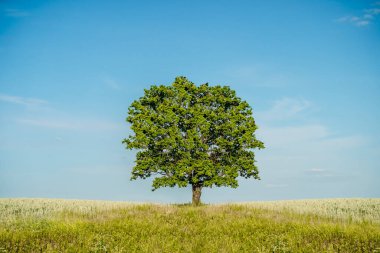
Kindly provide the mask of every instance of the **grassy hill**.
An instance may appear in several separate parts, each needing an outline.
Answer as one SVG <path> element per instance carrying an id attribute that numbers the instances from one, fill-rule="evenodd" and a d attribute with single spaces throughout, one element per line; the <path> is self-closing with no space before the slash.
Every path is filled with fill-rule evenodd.
<path id="1" fill-rule="evenodd" d="M 205 205 L 198 207 L 186 205 L 141 204 L 121 202 L 42 199 L 0 199 L 0 252 L 380 252 L 380 199 L 339 199 L 257 202 L 216 205 Z"/>

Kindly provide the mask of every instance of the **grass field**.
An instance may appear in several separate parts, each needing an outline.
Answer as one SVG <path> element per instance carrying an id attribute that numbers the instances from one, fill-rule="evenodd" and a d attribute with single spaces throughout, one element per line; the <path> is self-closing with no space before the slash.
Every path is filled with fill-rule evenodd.
<path id="1" fill-rule="evenodd" d="M 182 205 L 135 204 L 123 202 L 38 199 L 0 199 L 0 252 L 380 252 L 380 199 L 337 199 L 261 202 L 218 205 L 205 205 L 197 207 Z"/>

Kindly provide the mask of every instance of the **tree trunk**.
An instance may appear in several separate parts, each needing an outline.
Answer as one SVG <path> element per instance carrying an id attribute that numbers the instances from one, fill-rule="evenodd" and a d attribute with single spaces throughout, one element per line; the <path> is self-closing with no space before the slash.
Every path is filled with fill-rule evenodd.
<path id="1" fill-rule="evenodd" d="M 197 206 L 202 202 L 200 201 L 201 195 L 201 191 L 202 187 L 197 185 L 192 185 L 192 204 L 196 206 Z"/>

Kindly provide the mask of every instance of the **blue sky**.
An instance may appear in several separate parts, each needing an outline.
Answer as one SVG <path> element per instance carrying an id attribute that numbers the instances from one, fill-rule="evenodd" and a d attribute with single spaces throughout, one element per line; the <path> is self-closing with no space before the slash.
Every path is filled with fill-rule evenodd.
<path id="1" fill-rule="evenodd" d="M 227 85 L 236 90 L 238 95 L 251 104 L 259 129 L 256 134 L 268 147 L 256 153 L 262 180 L 241 180 L 238 189 L 224 188 L 204 189 L 202 198 L 206 203 L 216 202 L 340 197 L 380 197 L 380 188 L 377 183 L 380 177 L 380 15 L 380 2 L 371 1 L 149 1 L 0 1 L 0 197 L 36 197 L 167 202 L 190 202 L 191 189 L 165 188 L 151 192 L 151 180 L 128 181 L 135 158 L 135 152 L 124 149 L 120 141 L 131 133 L 125 120 L 128 106 L 153 84 L 170 84 L 176 76 L 184 75 L 197 84 L 205 83 Z"/>

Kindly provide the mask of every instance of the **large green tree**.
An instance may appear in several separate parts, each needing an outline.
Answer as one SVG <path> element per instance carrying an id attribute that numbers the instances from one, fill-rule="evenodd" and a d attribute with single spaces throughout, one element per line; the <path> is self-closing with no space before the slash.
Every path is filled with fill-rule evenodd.
<path id="1" fill-rule="evenodd" d="M 127 120 L 131 125 L 134 134 L 123 140 L 128 149 L 138 149 L 136 164 L 133 169 L 131 179 L 154 177 L 152 189 L 168 186 L 172 187 L 177 186 L 181 187 L 192 186 L 192 203 L 196 205 L 200 204 L 201 191 L 203 187 L 222 186 L 238 187 L 238 176 L 259 179 L 258 170 L 255 164 L 254 148 L 264 148 L 263 143 L 256 139 L 254 132 L 257 128 L 252 113 L 252 109 L 247 102 L 236 96 L 235 91 L 226 86 L 211 86 L 204 84 L 197 86 L 184 77 L 177 77 L 171 86 L 153 86 L 145 90 L 144 96 L 133 102 L 129 108 Z"/>

